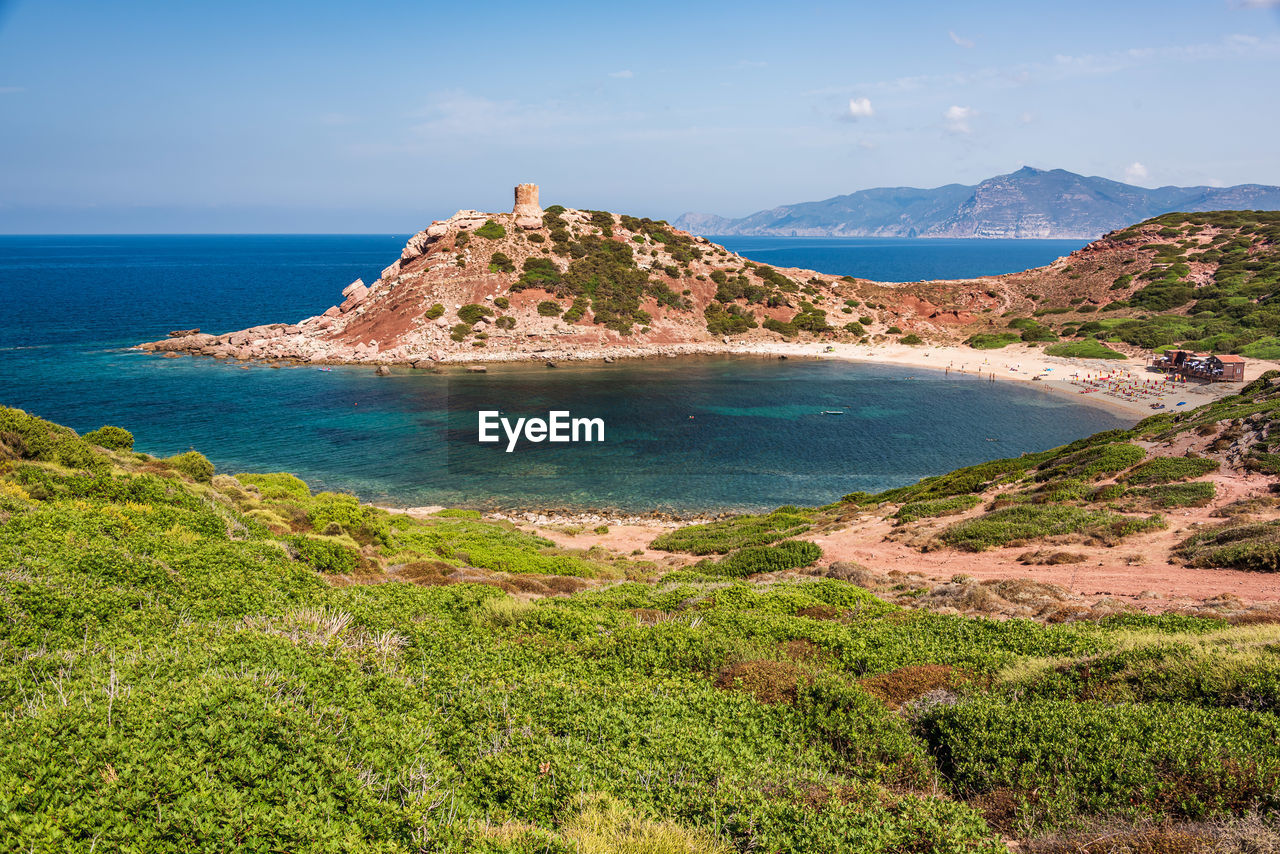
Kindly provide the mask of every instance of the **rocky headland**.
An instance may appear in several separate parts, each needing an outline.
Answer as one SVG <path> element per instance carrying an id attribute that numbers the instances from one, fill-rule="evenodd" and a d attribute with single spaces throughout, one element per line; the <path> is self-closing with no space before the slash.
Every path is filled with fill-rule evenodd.
<path id="1" fill-rule="evenodd" d="M 508 214 L 463 210 L 416 233 L 374 283 L 350 282 L 335 305 L 315 316 L 220 334 L 181 328 L 139 349 L 162 354 L 305 363 L 431 366 L 517 360 L 562 361 L 718 353 L 795 354 L 831 351 L 844 358 L 898 352 L 894 360 L 938 367 L 978 360 L 971 349 L 1016 351 L 1014 363 L 1046 356 L 1124 359 L 1139 367 L 1156 346 L 1174 344 L 1265 359 L 1280 358 L 1280 318 L 1258 308 L 1280 279 L 1280 214 L 1265 212 L 1170 214 L 1113 232 L 1046 266 L 1017 273 L 966 280 L 886 283 L 801 269 L 764 266 L 664 222 L 598 211 L 540 207 L 535 184 L 516 187 L 516 204 Z"/>

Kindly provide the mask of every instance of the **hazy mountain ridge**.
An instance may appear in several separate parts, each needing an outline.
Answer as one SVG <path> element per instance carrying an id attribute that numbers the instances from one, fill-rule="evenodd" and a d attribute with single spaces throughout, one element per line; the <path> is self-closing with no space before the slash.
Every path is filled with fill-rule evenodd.
<path id="1" fill-rule="evenodd" d="M 1221 188 L 1207 186 L 1144 188 L 1098 177 L 1086 177 L 1060 169 L 1046 170 L 1024 167 L 1016 172 L 991 178 L 976 185 L 951 184 L 929 189 L 903 187 L 870 189 L 819 201 L 780 206 L 735 219 L 700 213 L 685 213 L 673 222 L 676 227 L 702 235 L 873 237 L 1030 238 L 1067 238 L 1092 239 L 1129 224 L 1174 211 L 1280 209 L 1280 187 L 1252 184 Z"/>

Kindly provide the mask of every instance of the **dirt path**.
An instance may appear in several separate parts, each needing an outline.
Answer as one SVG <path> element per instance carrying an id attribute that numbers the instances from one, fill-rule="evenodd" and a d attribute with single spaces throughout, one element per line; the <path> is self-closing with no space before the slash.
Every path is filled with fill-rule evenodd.
<path id="1" fill-rule="evenodd" d="M 804 536 L 820 545 L 825 553 L 821 565 L 850 560 L 880 573 L 895 570 L 920 573 L 942 581 L 960 573 L 980 580 L 1024 578 L 1056 584 L 1082 596 L 1106 596 L 1139 601 L 1148 609 L 1175 607 L 1188 600 L 1203 600 L 1227 592 L 1247 603 L 1280 602 L 1280 575 L 1220 569 L 1195 569 L 1168 563 L 1170 550 L 1189 534 L 1192 524 L 1219 524 L 1224 520 L 1210 516 L 1211 508 L 1187 508 L 1167 512 L 1168 529 L 1129 537 L 1115 547 L 1074 543 L 1054 545 L 1032 544 L 973 553 L 945 549 L 925 552 L 897 539 L 892 523 L 871 511 L 839 531 Z M 574 535 L 555 530 L 526 526 L 563 547 L 586 548 L 599 545 L 625 555 L 655 562 L 675 568 L 696 562 L 697 558 L 651 550 L 648 543 L 671 528 L 654 524 L 613 526 L 606 535 L 587 531 Z M 1211 476 L 1220 495 L 1215 505 L 1268 494 L 1268 478 L 1227 471 Z M 1021 564 L 1017 557 L 1038 549 L 1069 552 L 1085 556 L 1084 562 L 1049 566 Z M 945 517 L 922 531 L 920 537 L 964 517 Z"/>

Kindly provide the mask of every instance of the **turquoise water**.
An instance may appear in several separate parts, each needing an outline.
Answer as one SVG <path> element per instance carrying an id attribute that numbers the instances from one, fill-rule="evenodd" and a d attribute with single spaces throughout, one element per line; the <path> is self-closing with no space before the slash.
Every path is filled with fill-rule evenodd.
<path id="1" fill-rule="evenodd" d="M 0 238 L 0 284 L 11 308 L 0 317 L 0 400 L 85 431 L 110 422 L 133 430 L 139 450 L 166 455 L 196 447 L 224 471 L 289 470 L 321 488 L 352 490 L 366 499 L 404 504 L 688 511 L 825 503 L 851 491 L 888 488 L 970 463 L 1056 445 L 1121 423 L 1113 414 L 1029 387 L 902 368 L 795 359 L 705 358 L 574 366 L 498 365 L 482 375 L 401 371 L 380 379 L 367 368 L 250 367 L 203 359 L 163 359 L 125 349 L 177 327 L 223 331 L 265 322 L 299 319 L 331 305 L 341 287 L 358 275 L 370 280 L 398 251 L 404 236 Z M 512 453 L 476 442 L 476 412 L 498 409 L 515 418 L 564 408 L 577 417 L 601 417 L 607 426 L 604 444 L 522 444 Z"/>

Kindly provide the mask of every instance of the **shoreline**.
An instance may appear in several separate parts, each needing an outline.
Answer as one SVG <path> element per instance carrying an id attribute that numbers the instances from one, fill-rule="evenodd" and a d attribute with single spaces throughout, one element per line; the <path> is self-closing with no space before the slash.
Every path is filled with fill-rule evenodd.
<path id="1" fill-rule="evenodd" d="M 975 378 L 1031 383 L 1047 393 L 1066 396 L 1078 404 L 1103 408 L 1136 421 L 1182 405 L 1191 408 L 1234 393 L 1243 383 L 1177 383 L 1151 394 L 1128 399 L 1101 391 L 1086 392 L 1076 378 L 1121 375 L 1127 383 L 1143 383 L 1160 380 L 1164 375 L 1148 370 L 1147 360 L 1135 358 L 1104 360 L 1048 356 L 1042 350 L 1021 343 L 994 350 L 976 350 L 961 344 L 925 345 L 877 344 L 869 345 L 841 342 L 791 342 L 778 339 L 723 344 L 710 342 L 622 345 L 565 349 L 512 350 L 450 354 L 433 359 L 303 361 L 287 359 L 231 359 L 260 364 L 285 361 L 299 366 L 394 367 L 431 371 L 448 367 L 464 370 L 491 364 L 546 363 L 602 363 L 696 356 L 752 356 L 764 358 L 813 358 L 868 364 L 887 364 L 945 373 L 956 372 Z M 1245 382 L 1278 365 L 1260 360 L 1250 360 L 1251 371 Z M 1151 403 L 1165 403 L 1165 409 L 1152 409 Z M 134 346 L 133 351 L 148 352 Z"/>

